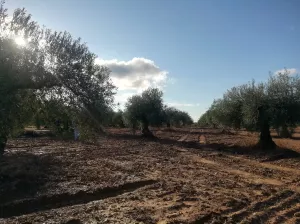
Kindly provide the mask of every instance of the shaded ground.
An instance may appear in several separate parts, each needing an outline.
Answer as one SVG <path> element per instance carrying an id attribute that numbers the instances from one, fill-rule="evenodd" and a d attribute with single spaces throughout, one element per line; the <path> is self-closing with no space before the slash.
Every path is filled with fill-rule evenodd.
<path id="1" fill-rule="evenodd" d="M 95 145 L 64 141 L 51 140 L 46 138 L 37 138 L 13 140 L 9 142 L 4 158 L 0 162 L 0 223 L 160 223 L 291 223 L 300 223 L 300 143 L 298 139 L 274 139 L 279 148 L 274 152 L 262 152 L 251 147 L 257 141 L 257 136 L 244 132 L 228 133 L 210 129 L 186 129 L 156 130 L 155 135 L 160 137 L 154 141 L 131 135 L 129 130 L 111 129 L 112 136 L 99 138 L 99 143 Z"/>

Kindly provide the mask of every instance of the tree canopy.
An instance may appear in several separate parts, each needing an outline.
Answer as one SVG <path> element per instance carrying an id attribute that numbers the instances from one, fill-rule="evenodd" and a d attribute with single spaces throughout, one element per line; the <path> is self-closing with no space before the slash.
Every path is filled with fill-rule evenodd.
<path id="1" fill-rule="evenodd" d="M 185 112 L 165 106 L 162 99 L 163 93 L 159 89 L 151 88 L 145 91 L 140 95 L 135 95 L 128 100 L 125 111 L 113 112 L 115 88 L 110 78 L 110 69 L 95 63 L 96 55 L 89 50 L 86 44 L 82 42 L 80 38 L 73 38 L 70 33 L 54 31 L 41 26 L 31 18 L 25 9 L 15 9 L 12 18 L 8 17 L 3 0 L 0 5 L 0 137 L 0 154 L 3 153 L 8 137 L 12 136 L 29 124 L 34 124 L 38 127 L 45 125 L 50 128 L 58 135 L 69 133 L 75 128 L 79 128 L 81 138 L 104 132 L 103 126 L 113 126 L 122 127 L 126 125 L 135 128 L 141 124 L 144 135 L 150 135 L 149 126 L 160 126 L 167 123 L 177 126 L 182 125 L 189 125 L 193 123 L 191 117 Z"/>
<path id="2" fill-rule="evenodd" d="M 58 114 L 62 111 L 66 111 L 65 116 L 74 121 L 83 129 L 93 129 L 93 131 L 103 131 L 101 123 L 105 121 L 107 112 L 113 104 L 113 97 L 115 93 L 115 88 L 109 77 L 110 72 L 108 68 L 95 64 L 96 55 L 89 51 L 88 47 L 79 38 L 75 39 L 67 32 L 57 32 L 39 26 L 24 9 L 16 9 L 12 18 L 8 18 L 7 11 L 4 7 L 3 1 L 0 6 L 0 99 L 1 107 L 0 116 L 0 123 L 1 128 L 0 133 L 0 151 L 3 151 L 4 146 L 8 136 L 12 134 L 13 130 L 29 121 L 33 115 L 48 111 L 48 119 L 51 114 Z M 25 46 L 16 44 L 16 38 L 21 38 L 26 43 Z"/>
<path id="3" fill-rule="evenodd" d="M 163 92 L 156 88 L 149 88 L 140 95 L 135 95 L 128 99 L 128 102 L 126 103 L 125 116 L 125 120 L 127 120 L 127 124 L 133 128 L 136 128 L 140 123 L 142 127 L 142 131 L 144 135 L 152 135 L 149 130 L 149 126 L 161 126 L 166 124 L 168 127 L 173 126 L 178 126 L 189 125 L 193 124 L 193 120 L 187 112 L 181 111 L 175 108 L 164 105 L 163 98 Z"/>
<path id="4" fill-rule="evenodd" d="M 162 100 L 163 92 L 156 88 L 150 88 L 146 90 L 140 95 L 135 95 L 128 99 L 128 101 L 126 104 L 126 117 L 130 124 L 135 128 L 139 121 L 142 125 L 142 131 L 144 135 L 152 135 L 149 129 L 149 125 L 158 125 L 162 124 L 164 120 L 163 111 L 164 106 L 163 105 L 163 98 Z"/>
<path id="5" fill-rule="evenodd" d="M 300 80 L 299 76 L 292 76 L 286 71 L 282 73 L 274 75 L 270 75 L 270 77 L 266 83 L 259 83 L 257 84 L 253 81 L 250 83 L 232 88 L 225 93 L 221 99 L 215 100 L 209 109 L 202 115 L 198 121 L 199 125 L 217 126 L 233 128 L 246 128 L 247 130 L 256 131 L 261 130 L 261 125 L 262 121 L 260 116 L 264 116 L 264 118 L 271 127 L 276 129 L 280 137 L 290 137 L 295 126 L 300 123 Z"/>
<path id="6" fill-rule="evenodd" d="M 187 112 L 181 111 L 173 107 L 166 107 L 165 110 L 166 118 L 166 122 L 168 127 L 173 126 L 177 126 L 177 127 L 189 125 L 193 124 L 193 120 Z"/>

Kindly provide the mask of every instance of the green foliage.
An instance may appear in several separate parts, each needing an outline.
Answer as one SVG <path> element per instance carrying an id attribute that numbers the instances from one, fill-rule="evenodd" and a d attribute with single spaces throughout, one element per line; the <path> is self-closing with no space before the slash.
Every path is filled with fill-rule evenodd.
<path id="1" fill-rule="evenodd" d="M 214 117 L 211 115 L 212 111 L 213 110 L 208 110 L 203 114 L 202 114 L 197 123 L 198 123 L 198 125 L 203 127 L 214 126 L 212 119 Z"/>
<path id="2" fill-rule="evenodd" d="M 135 134 L 135 132 L 141 125 L 141 122 L 136 119 L 135 118 L 133 113 L 130 113 L 130 111 L 125 110 L 123 114 L 124 123 L 125 127 L 126 127 L 130 128 Z"/>
<path id="3" fill-rule="evenodd" d="M 124 118 L 123 111 L 120 110 L 118 111 L 113 114 L 112 121 L 113 126 L 123 128 L 125 127 Z"/>
<path id="4" fill-rule="evenodd" d="M 97 133 L 104 132 L 103 126 L 110 126 L 123 127 L 127 124 L 134 129 L 142 124 L 144 130 L 148 130 L 149 125 L 158 126 L 164 123 L 166 118 L 162 97 L 162 92 L 157 89 L 148 89 L 140 95 L 133 96 L 127 103 L 125 112 L 120 111 L 116 112 L 112 110 L 115 91 L 116 90 L 109 77 L 110 72 L 108 68 L 95 64 L 96 57 L 80 39 L 75 39 L 67 32 L 57 32 L 39 26 L 24 9 L 15 9 L 12 19 L 9 19 L 3 1 L 0 5 L 0 130 L 0 154 L 2 153 L 8 138 L 29 124 L 35 124 L 38 128 L 44 125 L 48 126 L 55 133 L 60 136 L 70 134 L 75 126 L 79 128 L 81 138 L 95 137 Z M 189 125 L 193 121 L 187 113 L 180 111 L 176 111 L 176 117 L 171 121 L 180 125 Z M 25 45 L 16 44 L 16 38 L 24 39 Z"/>
<path id="5" fill-rule="evenodd" d="M 267 119 L 270 126 L 278 130 L 279 135 L 283 137 L 289 137 L 293 128 L 300 122 L 300 80 L 298 76 L 292 76 L 286 71 L 281 74 L 271 75 L 267 83 L 265 84 L 261 83 L 257 84 L 253 81 L 250 83 L 233 88 L 229 90 L 224 94 L 222 99 L 216 100 L 212 105 L 207 112 L 202 115 L 198 121 L 198 124 L 204 126 L 217 126 L 235 128 L 245 128 L 248 130 L 255 131 L 259 129 L 259 117 L 258 108 L 262 107 L 264 110 L 264 119 Z"/>
<path id="6" fill-rule="evenodd" d="M 165 110 L 166 118 L 166 122 L 168 127 L 172 126 L 176 126 L 176 127 L 189 125 L 193 124 L 193 121 L 189 114 L 187 112 L 181 111 L 173 107 L 166 107 Z"/>
<path id="7" fill-rule="evenodd" d="M 243 101 L 241 111 L 242 121 L 241 126 L 245 128 L 250 131 L 254 131 L 258 130 L 259 126 L 258 121 L 259 116 L 258 111 L 257 109 L 261 106 L 265 104 L 266 99 L 265 98 L 265 85 L 261 83 L 257 84 L 253 81 L 247 85 L 243 85 L 242 91 L 242 95 Z"/>
<path id="8" fill-rule="evenodd" d="M 125 127 L 125 123 L 124 112 L 121 110 L 115 111 L 112 109 L 107 111 L 107 118 L 108 118 L 104 124 L 105 126 L 116 127 L 123 128 Z"/>
<path id="9" fill-rule="evenodd" d="M 300 90 L 299 86 L 300 80 L 298 76 L 293 77 L 286 72 L 282 74 L 278 74 L 275 78 L 271 76 L 266 87 L 267 95 L 270 107 L 271 121 L 271 125 L 277 130 L 279 135 L 283 137 L 290 137 L 291 133 L 288 129 L 292 129 L 299 123 L 300 119 Z"/>
<path id="10" fill-rule="evenodd" d="M 168 127 L 173 126 L 182 126 L 189 125 L 193 124 L 193 121 L 189 114 L 185 112 L 172 107 L 168 107 L 164 105 L 162 99 L 163 93 L 159 90 L 155 88 L 151 88 L 146 90 L 140 95 L 136 95 L 131 97 L 126 104 L 126 109 L 123 116 L 125 125 L 134 129 L 141 125 L 143 130 L 148 132 L 148 126 L 160 126 L 166 123 Z"/>
<path id="11" fill-rule="evenodd" d="M 135 95 L 128 99 L 128 101 L 126 104 L 126 119 L 132 128 L 136 128 L 139 121 L 142 125 L 144 130 L 148 130 L 148 125 L 152 125 L 156 126 L 162 124 L 164 120 L 163 101 L 162 99 L 163 93 L 156 88 L 150 88 L 146 90 L 140 95 Z"/>
<path id="12" fill-rule="evenodd" d="M 80 39 L 73 39 L 69 33 L 65 32 L 54 32 L 48 29 L 39 27 L 37 23 L 31 20 L 31 16 L 23 9 L 19 9 L 15 10 L 12 19 L 8 20 L 6 11 L 3 1 L 0 5 L 0 102 L 1 106 L 0 113 L 0 151 L 2 150 L 8 136 L 28 123 L 34 121 L 39 126 L 41 122 L 53 125 L 54 120 L 61 119 L 64 124 L 56 127 L 58 133 L 68 130 L 70 127 L 69 123 L 72 121 L 79 124 L 82 130 L 87 129 L 98 132 L 103 132 L 102 124 L 107 120 L 107 115 L 113 102 L 113 97 L 115 93 L 115 89 L 109 77 L 110 71 L 106 68 L 95 64 L 96 55 L 90 52 L 86 45 L 81 43 Z M 17 37 L 22 38 L 27 42 L 25 46 L 16 45 L 15 40 Z"/>
<path id="13" fill-rule="evenodd" d="M 65 105 L 60 101 L 55 100 L 48 99 L 50 100 L 40 102 L 36 111 L 35 116 L 35 122 L 38 118 L 41 125 L 42 125 L 46 126 L 51 129 L 53 133 L 57 135 L 61 135 L 69 133 L 71 133 L 73 129 L 72 122 L 73 121 L 75 121 L 74 117 L 76 117 L 76 113 L 71 106 Z"/>

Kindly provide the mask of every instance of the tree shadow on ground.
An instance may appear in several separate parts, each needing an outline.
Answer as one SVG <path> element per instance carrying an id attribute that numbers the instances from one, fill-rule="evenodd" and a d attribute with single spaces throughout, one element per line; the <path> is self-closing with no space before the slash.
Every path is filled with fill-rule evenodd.
<path id="1" fill-rule="evenodd" d="M 170 128 L 172 129 L 166 129 L 160 130 L 167 133 L 171 133 L 188 134 L 195 134 L 208 135 L 206 134 L 213 135 L 233 135 L 237 134 L 235 132 L 237 131 L 222 129 L 213 129 L 213 132 L 212 129 L 204 128 L 203 129 L 199 128 L 191 128 L 191 130 L 187 128 L 186 130 L 182 129 L 176 129 Z"/>
<path id="2" fill-rule="evenodd" d="M 136 135 L 124 133 L 122 134 L 111 134 L 111 133 L 106 137 L 113 139 L 118 139 L 122 140 L 120 139 L 127 140 L 146 140 L 153 141 L 153 139 L 147 138 L 146 138 L 140 134 L 136 134 Z"/>
<path id="3" fill-rule="evenodd" d="M 172 139 L 164 138 L 154 138 L 156 139 L 149 138 L 145 138 L 140 135 L 120 134 L 116 135 L 110 135 L 109 137 L 116 139 L 136 140 L 140 140 L 150 142 L 157 142 L 161 144 L 181 147 L 188 148 L 192 150 L 199 150 L 208 152 L 216 152 L 233 155 L 244 155 L 248 156 L 253 157 L 262 161 L 273 161 L 282 159 L 295 158 L 300 158 L 300 153 L 290 149 L 278 147 L 274 150 L 266 150 L 262 149 L 256 145 L 243 146 L 235 145 L 227 145 L 223 143 L 215 143 L 201 144 L 196 141 L 180 141 Z"/>
<path id="4" fill-rule="evenodd" d="M 220 135 L 222 130 L 217 130 L 214 132 L 212 132 L 206 129 L 199 129 L 191 131 L 189 129 L 185 130 L 175 129 L 162 129 L 164 130 L 160 130 L 167 133 L 171 133 L 186 134 L 207 134 L 216 135 Z M 193 127 L 192 129 L 194 129 Z"/>
<path id="5" fill-rule="evenodd" d="M 156 134 L 156 132 L 171 133 L 181 134 L 182 135 L 191 134 L 208 135 L 206 134 L 213 135 L 220 135 L 224 134 L 221 129 L 214 132 L 209 131 L 204 129 L 204 130 L 202 133 L 200 130 L 198 131 L 180 130 L 176 129 L 161 129 L 163 130 L 155 129 L 151 129 L 151 130 L 155 136 Z M 108 136 L 113 138 L 128 139 L 139 139 L 144 136 L 142 136 L 138 130 L 135 135 L 129 132 L 125 133 L 109 133 Z M 233 135 L 233 133 L 228 133 L 231 135 Z"/>
<path id="6" fill-rule="evenodd" d="M 259 159 L 263 162 L 281 160 L 279 159 L 300 158 L 300 153 L 290 149 L 277 146 L 275 150 L 262 149 L 260 146 L 256 145 L 245 146 L 233 145 L 229 146 L 224 144 L 215 143 L 213 144 L 207 144 L 206 146 L 220 152 L 237 155 L 244 155 L 252 157 Z"/>
<path id="7" fill-rule="evenodd" d="M 222 143 L 202 144 L 201 144 L 197 142 L 182 142 L 181 145 L 188 148 L 199 150 L 204 151 L 202 150 L 209 151 L 213 151 L 226 154 L 233 155 L 245 155 L 251 157 L 253 157 L 262 161 L 263 162 L 274 161 L 283 159 L 296 158 L 300 158 L 300 153 L 297 152 L 293 150 L 286 148 L 282 148 L 277 146 L 275 150 L 266 150 L 262 149 L 257 145 L 244 146 L 234 145 L 227 145 Z M 164 143 L 167 141 L 161 141 Z"/>
<path id="8" fill-rule="evenodd" d="M 300 137 L 296 136 L 291 136 L 290 138 L 286 138 L 278 136 L 279 135 L 272 135 L 272 138 L 275 139 L 287 139 L 296 140 L 300 140 Z"/>
<path id="9" fill-rule="evenodd" d="M 36 155 L 31 153 L 23 152 L 18 152 L 16 153 L 8 153 L 4 154 L 4 156 L 0 158 L 0 205 L 17 200 L 33 197 L 46 186 L 50 179 L 51 175 L 59 175 L 57 174 L 63 171 L 60 168 L 60 161 L 51 156 L 47 155 Z"/>

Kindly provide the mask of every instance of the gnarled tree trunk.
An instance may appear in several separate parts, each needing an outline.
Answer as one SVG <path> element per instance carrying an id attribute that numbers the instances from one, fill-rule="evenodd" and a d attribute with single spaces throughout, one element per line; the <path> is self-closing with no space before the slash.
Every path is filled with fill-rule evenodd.
<path id="1" fill-rule="evenodd" d="M 260 136 L 258 144 L 261 148 L 265 150 L 270 149 L 275 149 L 276 147 L 276 145 L 272 139 L 270 132 L 270 130 L 269 119 L 267 115 L 264 107 L 260 107 L 258 108 L 259 114 L 259 118 L 260 132 Z"/>
<path id="2" fill-rule="evenodd" d="M 147 119 L 145 119 L 147 118 L 143 119 L 142 126 L 142 133 L 144 137 L 154 137 L 153 133 L 149 130 L 149 123 Z"/>

